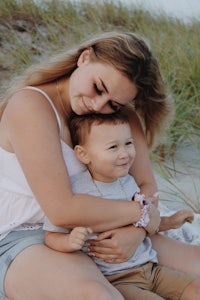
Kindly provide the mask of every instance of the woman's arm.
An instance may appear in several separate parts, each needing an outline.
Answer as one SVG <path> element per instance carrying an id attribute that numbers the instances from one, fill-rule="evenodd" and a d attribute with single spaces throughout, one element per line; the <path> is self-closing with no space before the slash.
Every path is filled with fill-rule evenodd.
<path id="1" fill-rule="evenodd" d="M 73 195 L 68 174 L 63 157 L 60 141 L 59 130 L 55 115 L 50 105 L 43 96 L 35 92 L 28 90 L 23 90 L 14 95 L 7 106 L 2 120 L 6 128 L 6 132 L 10 151 L 15 152 L 28 182 L 35 196 L 45 213 L 54 225 L 72 228 L 78 226 L 91 227 L 93 231 L 104 231 L 127 225 L 139 220 L 141 212 L 140 205 L 137 203 L 126 201 L 108 201 L 99 197 L 90 196 L 82 194 Z"/>
<path id="2" fill-rule="evenodd" d="M 157 192 L 157 186 L 153 172 L 149 156 L 149 153 L 147 145 L 145 136 L 139 119 L 135 112 L 129 110 L 130 122 L 131 127 L 133 135 L 134 143 L 136 151 L 136 156 L 133 164 L 130 170 L 130 174 L 133 176 L 141 191 L 141 193 L 145 194 L 145 196 L 149 197 L 153 197 Z"/>

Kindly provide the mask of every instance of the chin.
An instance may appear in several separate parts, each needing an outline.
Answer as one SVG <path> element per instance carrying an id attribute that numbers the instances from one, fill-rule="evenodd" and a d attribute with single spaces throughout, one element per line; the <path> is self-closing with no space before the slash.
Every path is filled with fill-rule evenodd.
<path id="1" fill-rule="evenodd" d="M 118 177 L 118 178 L 126 176 L 128 173 L 129 172 L 123 172 L 119 174 Z"/>

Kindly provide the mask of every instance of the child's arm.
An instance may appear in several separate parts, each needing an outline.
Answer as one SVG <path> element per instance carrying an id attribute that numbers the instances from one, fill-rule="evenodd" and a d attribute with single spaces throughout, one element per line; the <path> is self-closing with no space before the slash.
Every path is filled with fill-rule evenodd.
<path id="1" fill-rule="evenodd" d="M 183 210 L 180 210 L 170 216 L 161 216 L 161 220 L 159 228 L 159 232 L 164 231 L 170 230 L 171 229 L 175 229 L 180 227 L 186 222 L 192 223 L 194 219 L 194 214 L 191 210 L 185 209 L 181 209 Z M 157 207 L 158 207 L 159 196 L 158 193 L 156 193 L 152 196 L 154 197 L 148 197 L 148 201 L 151 201 L 149 202 Z"/>
<path id="2" fill-rule="evenodd" d="M 75 227 L 70 233 L 56 232 L 46 231 L 45 234 L 45 244 L 50 248 L 57 251 L 64 252 L 72 252 L 76 251 L 81 250 L 81 249 L 88 237 L 88 235 L 92 233 L 92 231 L 90 228 L 82 227 Z"/>
<path id="3" fill-rule="evenodd" d="M 190 210 L 184 209 L 178 211 L 172 215 L 170 216 L 162 216 L 161 218 L 161 222 L 159 228 L 159 232 L 168 230 L 173 229 L 179 228 L 180 227 L 186 222 L 192 223 L 194 218 L 194 215 L 192 211 Z"/>

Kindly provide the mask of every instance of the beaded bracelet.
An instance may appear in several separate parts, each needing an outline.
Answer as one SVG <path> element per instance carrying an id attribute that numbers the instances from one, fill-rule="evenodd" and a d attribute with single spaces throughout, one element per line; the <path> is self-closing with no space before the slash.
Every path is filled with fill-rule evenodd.
<path id="1" fill-rule="evenodd" d="M 146 198 L 145 195 L 139 193 L 135 193 L 132 199 L 132 200 L 140 203 L 141 207 L 141 216 L 140 220 L 134 223 L 134 226 L 139 227 L 143 227 L 145 228 L 148 224 L 150 220 L 149 215 L 149 211 L 151 207 L 149 203 L 148 203 Z"/>

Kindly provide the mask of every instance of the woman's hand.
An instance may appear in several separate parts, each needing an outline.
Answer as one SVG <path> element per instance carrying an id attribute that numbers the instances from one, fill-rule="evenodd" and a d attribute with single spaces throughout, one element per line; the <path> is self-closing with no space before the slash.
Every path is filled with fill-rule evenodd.
<path id="1" fill-rule="evenodd" d="M 88 254 L 96 257 L 103 260 L 108 263 L 120 263 L 129 259 L 135 252 L 138 246 L 144 239 L 146 235 L 146 231 L 141 228 L 135 228 L 133 225 L 128 226 L 112 230 L 101 233 L 96 239 L 87 241 L 88 247 Z"/>

